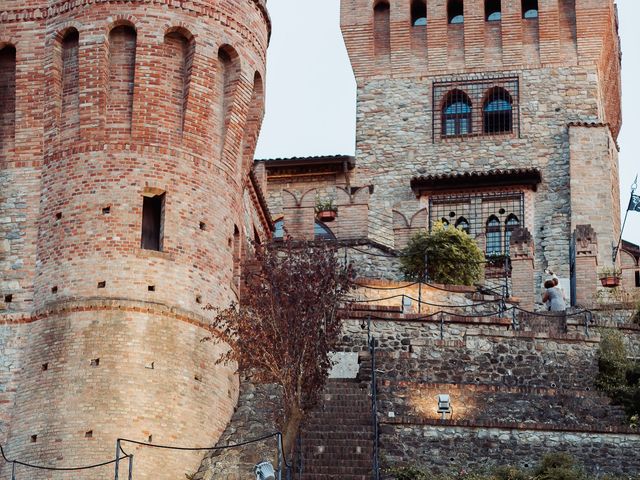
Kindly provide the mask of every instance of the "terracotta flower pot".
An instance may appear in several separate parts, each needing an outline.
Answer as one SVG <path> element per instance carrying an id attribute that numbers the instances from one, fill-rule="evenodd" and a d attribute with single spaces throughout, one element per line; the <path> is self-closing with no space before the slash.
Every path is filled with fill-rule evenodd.
<path id="1" fill-rule="evenodd" d="M 602 286 L 608 288 L 614 288 L 620 285 L 620 280 L 621 280 L 619 276 L 607 276 L 600 278 L 600 279 Z"/>
<path id="2" fill-rule="evenodd" d="M 322 221 L 323 222 L 330 222 L 335 220 L 337 213 L 336 211 L 330 210 L 326 210 L 324 211 L 319 211 L 317 215 L 318 220 Z"/>

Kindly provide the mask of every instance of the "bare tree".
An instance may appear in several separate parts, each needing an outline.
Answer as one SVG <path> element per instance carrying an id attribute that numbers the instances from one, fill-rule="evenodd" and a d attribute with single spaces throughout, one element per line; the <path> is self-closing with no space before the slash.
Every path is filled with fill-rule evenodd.
<path id="1" fill-rule="evenodd" d="M 257 248 L 256 256 L 243 267 L 243 285 L 241 303 L 219 311 L 211 324 L 231 346 L 230 350 L 221 358 L 220 362 L 237 362 L 240 371 L 249 373 L 252 379 L 258 382 L 279 384 L 282 389 L 284 418 L 282 426 L 285 453 L 290 455 L 300 425 L 305 415 L 316 403 L 325 384 L 330 366 L 329 352 L 335 347 L 341 330 L 338 315 L 347 294 L 352 287 L 350 266 L 341 265 L 335 245 L 326 242 L 310 243 L 288 240 L 284 242 L 276 242 Z"/>

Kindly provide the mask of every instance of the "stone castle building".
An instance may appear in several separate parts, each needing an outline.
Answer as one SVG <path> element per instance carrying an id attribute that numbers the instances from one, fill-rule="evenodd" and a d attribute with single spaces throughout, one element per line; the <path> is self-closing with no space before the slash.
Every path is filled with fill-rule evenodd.
<path id="1" fill-rule="evenodd" d="M 94 464 L 114 457 L 116 437 L 172 444 L 208 446 L 215 442 L 231 417 L 238 396 L 238 380 L 232 366 L 212 366 L 225 345 L 200 342 L 210 332 L 202 308 L 208 303 L 221 306 L 237 299 L 239 261 L 244 238 L 264 238 L 271 228 L 269 213 L 250 168 L 264 109 L 265 60 L 271 25 L 264 0 L 200 0 L 185 2 L 3 0 L 0 5 L 0 358 L 0 441 L 8 457 L 35 464 L 61 467 Z M 184 473 L 197 467 L 201 453 L 172 454 L 128 447 L 136 456 L 136 478 L 184 478 Z M 81 479 L 112 477 L 113 465 L 83 473 Z M 17 468 L 17 478 L 52 478 L 45 473 Z M 10 468 L 2 463 L 0 476 L 8 477 Z"/>
<path id="2" fill-rule="evenodd" d="M 477 240 L 489 258 L 509 255 L 512 234 L 517 228 L 529 240 L 525 249 L 511 258 L 523 262 L 525 284 L 513 286 L 517 296 L 532 295 L 545 269 L 554 270 L 566 285 L 583 283 L 582 294 L 574 288 L 574 303 L 587 304 L 596 289 L 595 268 L 590 279 L 582 278 L 581 255 L 575 237 L 578 226 L 585 225 L 598 246 L 588 257 L 600 267 L 613 266 L 613 249 L 620 235 L 617 137 L 621 126 L 620 95 L 620 49 L 614 1 L 562 0 L 444 1 L 396 1 L 342 0 L 341 27 L 357 82 L 357 124 L 355 157 L 327 157 L 258 161 L 257 170 L 267 183 L 267 194 L 274 218 L 293 236 L 313 237 L 316 199 L 332 199 L 339 210 L 335 223 L 315 226 L 316 232 L 343 240 L 358 240 L 399 251 L 415 231 L 430 227 L 437 221 L 466 230 Z"/>
<path id="3" fill-rule="evenodd" d="M 240 261 L 250 242 L 285 233 L 302 238 L 333 238 L 358 246 L 362 277 L 396 279 L 398 266 L 380 252 L 393 256 L 415 232 L 439 221 L 467 230 L 496 261 L 511 255 L 511 287 L 523 306 L 533 306 L 541 272 L 550 267 L 572 286 L 573 301 L 586 306 L 595 294 L 598 267 L 610 265 L 620 227 L 616 140 L 620 127 L 620 49 L 614 0 L 342 0 L 342 29 L 358 84 L 356 155 L 252 161 L 264 109 L 265 58 L 271 27 L 265 0 L 198 0 L 181 2 L 3 0 L 0 10 L 0 442 L 9 458 L 49 466 L 87 465 L 113 458 L 117 437 L 174 445 L 208 446 L 241 430 L 231 419 L 240 393 L 233 366 L 214 365 L 225 344 L 199 341 L 210 333 L 203 305 L 226 305 L 239 298 Z M 571 443 L 564 431 L 577 432 L 573 448 L 590 454 L 598 449 L 592 433 L 612 451 L 609 466 L 625 458 L 636 469 L 637 437 L 609 425 L 624 416 L 591 391 L 596 338 L 585 338 L 578 320 L 566 332 L 508 331 L 509 320 L 428 323 L 414 330 L 404 312 L 387 307 L 377 331 L 386 333 L 381 360 L 401 364 L 397 378 L 380 391 L 389 411 L 402 412 L 402 418 L 385 420 L 390 439 L 403 446 L 434 433 L 427 414 L 412 425 L 413 403 L 393 404 L 402 388 L 431 395 L 449 385 L 455 402 L 479 405 L 464 424 L 450 423 L 450 433 L 475 452 L 483 449 L 461 431 L 489 423 L 491 402 L 518 405 L 530 397 L 557 402 L 557 386 L 565 386 L 562 400 L 587 398 L 600 419 L 591 431 L 592 414 L 581 411 L 564 423 L 527 406 L 514 411 L 509 423 L 492 423 L 491 441 L 500 446 L 503 430 L 518 430 L 517 446 L 525 449 L 531 432 L 517 429 L 532 420 L 539 439 Z M 181 478 L 199 468 L 202 453 L 154 450 L 125 445 L 135 456 L 135 478 Z M 362 353 L 364 309 L 345 324 L 344 354 Z M 638 248 L 625 245 L 625 282 L 638 278 Z M 330 199 L 339 209 L 334 223 L 317 221 L 316 202 Z M 67 473 L 40 474 L 18 467 L 18 478 L 76 478 Z M 82 479 L 110 478 L 112 465 L 83 474 Z M 211 478 L 208 464 L 202 464 L 202 478 Z M 9 465 L 0 465 L 0 475 L 9 475 Z M 561 374 L 549 366 L 567 364 Z"/>

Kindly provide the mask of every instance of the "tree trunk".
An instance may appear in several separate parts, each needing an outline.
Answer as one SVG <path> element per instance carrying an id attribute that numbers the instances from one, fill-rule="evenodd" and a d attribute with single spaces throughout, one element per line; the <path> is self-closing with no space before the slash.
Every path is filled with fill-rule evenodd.
<path id="1" fill-rule="evenodd" d="M 300 426 L 304 416 L 304 412 L 296 405 L 291 408 L 289 417 L 288 417 L 284 426 L 283 437 L 283 453 L 286 458 L 291 458 Z"/>

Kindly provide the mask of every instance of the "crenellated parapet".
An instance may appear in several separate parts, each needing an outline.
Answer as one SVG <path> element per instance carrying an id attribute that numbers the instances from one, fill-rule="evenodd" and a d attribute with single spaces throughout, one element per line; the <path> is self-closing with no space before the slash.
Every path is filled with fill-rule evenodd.
<path id="1" fill-rule="evenodd" d="M 610 55 L 619 68 L 619 48 L 615 7 L 613 0 L 600 1 L 548 0 L 504 0 L 500 2 L 485 2 L 477 0 L 342 0 L 341 25 L 356 77 L 362 79 L 391 76 L 402 77 L 502 69 L 535 68 L 553 64 L 572 65 L 607 62 Z"/>

